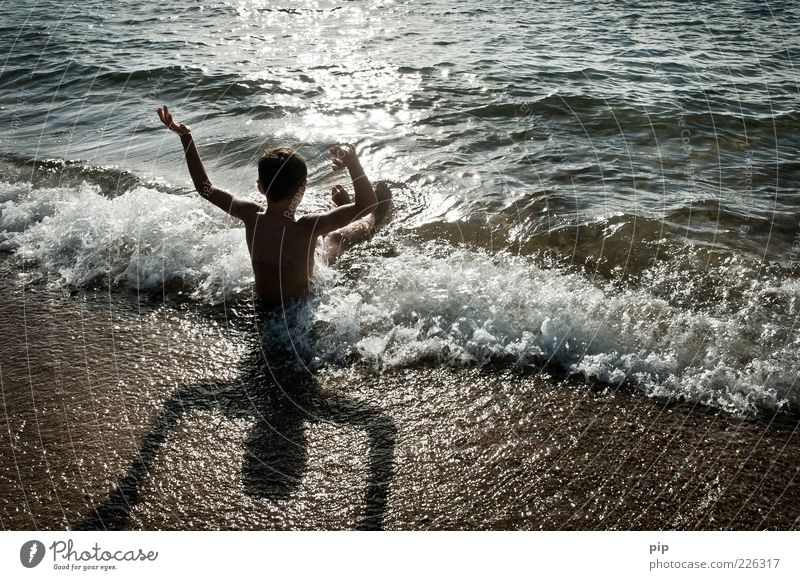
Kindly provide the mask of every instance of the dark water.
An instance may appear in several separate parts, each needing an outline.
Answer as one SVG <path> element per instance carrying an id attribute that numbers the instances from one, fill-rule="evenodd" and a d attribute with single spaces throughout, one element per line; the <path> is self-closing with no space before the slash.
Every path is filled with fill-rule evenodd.
<path id="1" fill-rule="evenodd" d="M 160 126 L 153 109 L 164 102 L 193 127 L 214 182 L 244 195 L 254 195 L 255 160 L 263 144 L 288 144 L 301 150 L 313 169 L 307 211 L 327 206 L 326 191 L 335 181 L 324 154 L 333 142 L 357 141 L 368 174 L 396 182 L 393 220 L 374 240 L 345 259 L 339 269 L 320 271 L 320 290 L 304 311 L 288 317 L 291 334 L 308 337 L 311 363 L 320 367 L 357 362 L 379 369 L 432 361 L 453 366 L 491 362 L 528 369 L 552 362 L 565 371 L 613 385 L 626 381 L 649 394 L 699 401 L 738 412 L 798 410 L 800 273 L 800 136 L 798 75 L 800 8 L 795 2 L 461 2 L 224 2 L 144 4 L 131 2 L 6 2 L 0 5 L 1 246 L 28 283 L 83 290 L 98 286 L 129 294 L 130 302 L 183 299 L 212 306 L 248 301 L 251 276 L 241 228 L 189 193 L 178 141 Z"/>

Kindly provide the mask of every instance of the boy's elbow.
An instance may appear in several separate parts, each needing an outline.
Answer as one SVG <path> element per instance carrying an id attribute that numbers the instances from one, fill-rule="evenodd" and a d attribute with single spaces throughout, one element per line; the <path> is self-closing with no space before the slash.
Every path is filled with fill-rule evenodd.
<path id="1" fill-rule="evenodd" d="M 197 193 L 206 198 L 210 196 L 214 187 L 210 181 L 205 181 L 203 182 L 195 182 L 195 188 Z"/>
<path id="2" fill-rule="evenodd" d="M 377 209 L 378 203 L 376 199 L 374 202 L 364 202 L 360 204 L 355 204 L 355 208 L 358 218 L 366 214 L 374 212 Z"/>

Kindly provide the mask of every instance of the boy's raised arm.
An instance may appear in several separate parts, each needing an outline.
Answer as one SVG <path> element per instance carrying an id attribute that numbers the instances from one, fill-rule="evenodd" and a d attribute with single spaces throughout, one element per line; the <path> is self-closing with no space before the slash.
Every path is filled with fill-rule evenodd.
<path id="1" fill-rule="evenodd" d="M 353 219 L 357 219 L 374 210 L 377 204 L 377 198 L 370 181 L 365 174 L 363 168 L 352 144 L 348 144 L 344 148 L 340 146 L 334 146 L 330 151 L 333 156 L 332 164 L 332 168 L 335 172 L 347 167 L 353 184 L 355 197 L 354 204 L 360 213 Z"/>
<path id="2" fill-rule="evenodd" d="M 353 145 L 349 144 L 344 147 L 334 146 L 330 151 L 333 157 L 332 164 L 332 170 L 337 171 L 347 168 L 353 183 L 355 199 L 353 203 L 340 206 L 324 214 L 306 216 L 303 220 L 312 222 L 315 235 L 323 235 L 345 226 L 360 218 L 365 216 L 376 209 L 378 201 L 371 183 L 364 172 Z"/>
<path id="3" fill-rule="evenodd" d="M 254 202 L 246 199 L 236 197 L 229 193 L 213 186 L 207 174 L 194 142 L 190 128 L 182 123 L 175 123 L 167 106 L 165 105 L 156 110 L 160 120 L 171 130 L 180 136 L 186 158 L 187 165 L 196 191 L 202 196 L 221 209 L 233 216 L 243 220 L 253 213 L 262 210 L 261 206 Z"/>

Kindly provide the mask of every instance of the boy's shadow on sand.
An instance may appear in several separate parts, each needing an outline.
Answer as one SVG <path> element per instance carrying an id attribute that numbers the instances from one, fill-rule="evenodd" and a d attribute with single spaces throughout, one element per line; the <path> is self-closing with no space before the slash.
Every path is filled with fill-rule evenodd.
<path id="1" fill-rule="evenodd" d="M 230 383 L 209 383 L 182 388 L 165 402 L 153 425 L 139 447 L 138 456 L 107 498 L 93 507 L 88 515 L 74 526 L 75 530 L 116 530 L 128 528 L 131 509 L 138 503 L 139 490 L 160 450 L 185 413 L 194 410 L 218 409 L 227 419 L 252 418 L 256 420 L 246 439 L 241 477 L 245 492 L 252 497 L 275 500 L 288 498 L 299 485 L 307 466 L 308 452 L 304 423 L 322 421 L 352 426 L 367 432 L 369 443 L 368 465 L 369 477 L 365 491 L 365 508 L 357 529 L 382 529 L 387 506 L 389 486 L 394 470 L 393 462 L 396 430 L 391 420 L 380 412 L 354 399 L 323 393 L 317 380 L 306 368 L 300 369 L 293 363 L 267 364 L 260 343 L 243 359 L 238 379 Z"/>

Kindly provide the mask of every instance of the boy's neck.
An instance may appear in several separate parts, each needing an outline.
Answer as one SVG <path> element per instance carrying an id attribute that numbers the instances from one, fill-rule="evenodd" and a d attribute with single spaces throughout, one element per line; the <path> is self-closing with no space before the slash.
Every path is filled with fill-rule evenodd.
<path id="1" fill-rule="evenodd" d="M 303 187 L 291 197 L 277 201 L 270 200 L 268 196 L 266 196 L 267 206 L 265 214 L 272 217 L 281 217 L 293 220 L 294 222 L 295 211 L 302 201 L 304 191 L 304 187 Z"/>
<path id="2" fill-rule="evenodd" d="M 272 217 L 282 217 L 294 220 L 296 207 L 293 207 L 291 203 L 283 203 L 285 202 L 274 203 L 268 201 L 265 214 Z"/>

